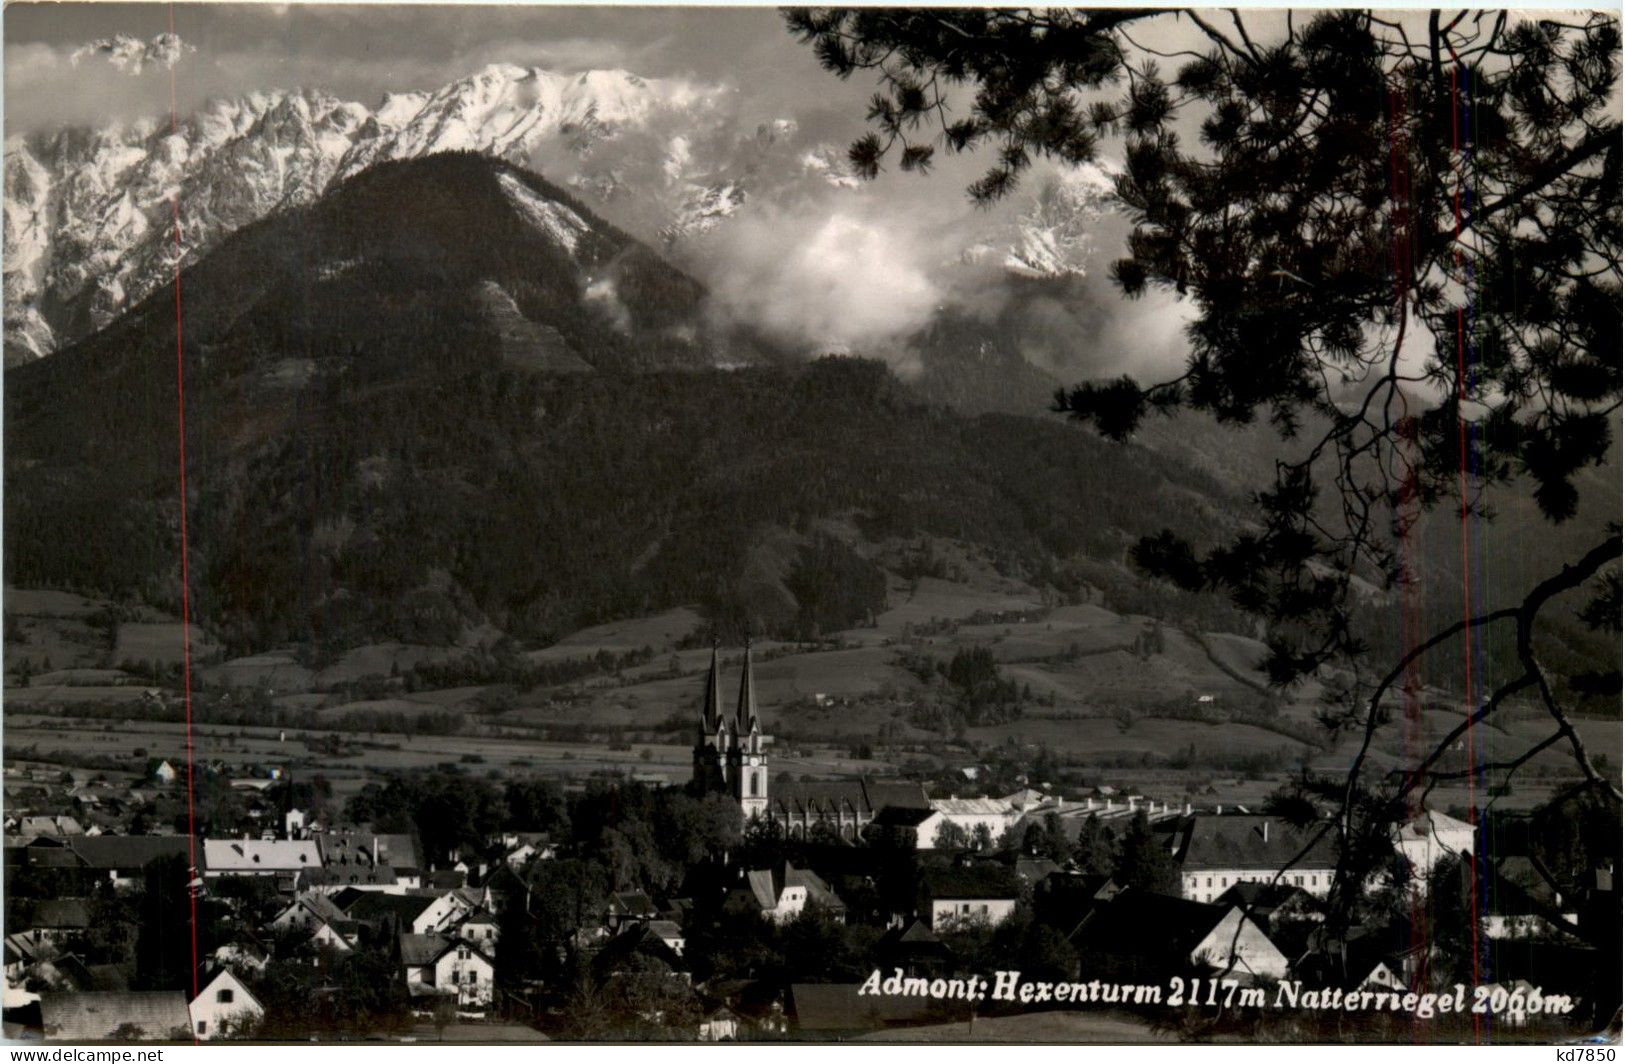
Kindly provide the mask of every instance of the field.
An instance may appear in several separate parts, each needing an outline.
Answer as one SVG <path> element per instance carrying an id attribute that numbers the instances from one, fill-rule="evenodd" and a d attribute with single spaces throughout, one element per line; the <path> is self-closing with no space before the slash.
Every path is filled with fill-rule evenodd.
<path id="1" fill-rule="evenodd" d="M 762 640 L 755 645 L 755 686 L 767 733 L 779 735 L 773 770 L 778 777 L 894 773 L 904 761 L 952 766 L 994 749 L 1050 754 L 1094 779 L 1212 804 L 1259 803 L 1284 775 L 1305 763 L 1330 774 L 1345 771 L 1359 743 L 1352 734 L 1333 745 L 1316 721 L 1322 691 L 1312 682 L 1287 693 L 1269 693 L 1255 670 L 1264 644 L 1234 633 L 1189 631 L 1104 607 L 1097 592 L 1069 606 L 994 570 L 980 555 L 939 541 L 953 577 L 890 578 L 888 604 L 872 624 L 801 645 Z M 579 680 L 531 688 L 469 683 L 437 689 L 404 688 L 399 678 L 421 665 L 453 666 L 473 649 L 386 643 L 357 647 L 315 665 L 294 646 L 224 661 L 207 632 L 193 631 L 199 704 L 232 704 L 229 692 L 248 691 L 300 727 L 199 724 L 197 757 L 282 763 L 325 773 L 347 791 L 383 771 L 456 763 L 471 772 L 545 774 L 578 781 L 608 772 L 681 782 L 689 774 L 691 731 L 712 650 L 698 640 L 705 621 L 696 609 L 679 609 L 588 628 L 523 655 L 533 666 L 573 665 Z M 150 611 L 110 625 L 109 604 L 57 592 L 9 588 L 5 749 L 9 759 L 24 748 L 71 757 L 116 757 L 138 749 L 173 758 L 185 752 L 175 677 L 152 673 L 177 661 L 181 625 Z M 918 670 L 972 648 L 986 648 L 1027 699 L 1019 719 L 968 728 L 957 738 L 920 729 L 910 709 L 935 695 Z M 1459 710 L 1429 708 L 1410 724 L 1398 716 L 1379 731 L 1368 757 L 1377 772 L 1413 760 L 1460 720 Z M 1494 757 L 1547 737 L 1551 724 L 1532 707 L 1509 707 L 1474 735 L 1477 752 Z M 1539 754 L 1500 803 L 1530 805 L 1572 777 L 1563 748 Z M 1620 749 L 1620 721 L 1582 720 L 1576 726 L 1594 753 Z M 737 698 L 740 648 L 722 648 L 724 710 Z M 458 735 L 416 735 L 420 722 L 442 722 L 460 714 Z M 1422 692 L 1431 706 L 1451 704 L 1438 692 Z M 1466 800 L 1460 790 L 1437 792 L 1442 801 Z"/>

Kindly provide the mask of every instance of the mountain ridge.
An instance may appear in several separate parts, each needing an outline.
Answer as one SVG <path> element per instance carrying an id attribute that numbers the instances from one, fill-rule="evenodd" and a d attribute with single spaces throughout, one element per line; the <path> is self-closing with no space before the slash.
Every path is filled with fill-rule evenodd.
<path id="1" fill-rule="evenodd" d="M 280 210 L 306 205 L 375 162 L 421 157 L 442 150 L 474 150 L 552 173 L 601 209 L 614 205 L 643 238 L 671 250 L 709 232 L 755 199 L 789 196 L 804 188 L 849 190 L 860 186 L 837 147 L 809 141 L 789 119 L 736 129 L 731 89 L 679 79 L 647 79 L 621 69 L 563 75 L 540 68 L 493 64 L 434 90 L 385 94 L 373 108 L 312 87 L 260 92 L 210 101 L 175 124 L 157 119 L 7 137 L 5 157 L 5 365 L 37 359 L 97 330 L 172 278 L 177 255 L 187 265 L 243 226 Z M 1098 202 L 1073 219 L 1048 213 L 1040 196 L 1027 220 L 1007 234 L 1008 251 L 970 249 L 1020 271 L 1081 271 L 1077 230 L 1097 217 Z M 177 249 L 173 216 L 178 201 L 181 233 Z"/>

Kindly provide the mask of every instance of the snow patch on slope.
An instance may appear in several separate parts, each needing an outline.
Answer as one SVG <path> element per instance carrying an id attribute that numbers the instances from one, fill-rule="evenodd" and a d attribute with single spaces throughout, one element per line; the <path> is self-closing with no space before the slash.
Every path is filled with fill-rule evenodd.
<path id="1" fill-rule="evenodd" d="M 566 206 L 537 194 L 511 173 L 504 172 L 498 175 L 498 180 L 509 199 L 522 216 L 534 226 L 565 248 L 569 253 L 574 254 L 581 238 L 592 231 L 590 225 L 578 214 Z"/>

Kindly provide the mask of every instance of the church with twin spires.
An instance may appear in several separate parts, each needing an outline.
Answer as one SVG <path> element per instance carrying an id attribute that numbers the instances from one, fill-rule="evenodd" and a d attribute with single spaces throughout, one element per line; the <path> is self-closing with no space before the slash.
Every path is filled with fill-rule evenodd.
<path id="1" fill-rule="evenodd" d="M 721 707 L 721 680 L 718 648 L 714 645 L 700 716 L 693 765 L 694 789 L 702 793 L 727 793 L 738 802 L 746 820 L 766 815 L 768 808 L 768 760 L 764 748 L 771 738 L 763 734 L 757 707 L 750 643 L 746 641 L 737 707 L 732 719 L 724 719 Z"/>

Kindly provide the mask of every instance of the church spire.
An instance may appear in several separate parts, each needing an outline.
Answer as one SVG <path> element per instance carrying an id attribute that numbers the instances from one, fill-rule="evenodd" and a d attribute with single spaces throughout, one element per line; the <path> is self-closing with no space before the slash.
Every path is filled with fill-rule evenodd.
<path id="1" fill-rule="evenodd" d="M 702 708 L 700 731 L 702 737 L 715 736 L 721 723 L 720 696 L 720 671 L 717 642 L 713 641 L 712 655 Z"/>
<path id="2" fill-rule="evenodd" d="M 748 735 L 759 728 L 752 663 L 751 643 L 747 635 L 745 646 L 739 699 L 737 711 L 737 728 L 740 735 Z"/>

